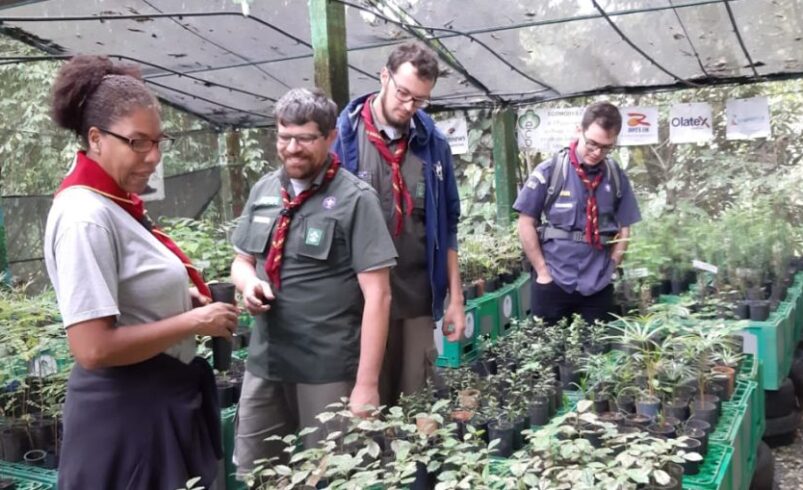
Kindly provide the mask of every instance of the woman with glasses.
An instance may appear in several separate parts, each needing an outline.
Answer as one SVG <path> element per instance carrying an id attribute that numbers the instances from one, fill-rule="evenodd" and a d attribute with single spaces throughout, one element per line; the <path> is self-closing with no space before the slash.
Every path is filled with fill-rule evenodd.
<path id="1" fill-rule="evenodd" d="M 58 482 L 59 489 L 173 489 L 182 487 L 189 478 L 199 475 L 207 489 L 212 484 L 221 455 L 219 413 L 213 373 L 207 363 L 195 356 L 195 334 L 229 338 L 236 325 L 237 309 L 232 305 L 211 302 L 208 288 L 189 260 L 169 238 L 152 225 L 137 194 L 144 190 L 170 140 L 162 131 L 157 99 L 145 86 L 135 66 L 114 64 L 105 57 L 77 56 L 62 67 L 53 85 L 52 116 L 58 125 L 78 135 L 82 148 L 57 192 L 48 218 L 44 242 L 46 266 L 57 296 L 70 348 L 76 361 L 68 383 L 63 421 L 64 427 Z"/>

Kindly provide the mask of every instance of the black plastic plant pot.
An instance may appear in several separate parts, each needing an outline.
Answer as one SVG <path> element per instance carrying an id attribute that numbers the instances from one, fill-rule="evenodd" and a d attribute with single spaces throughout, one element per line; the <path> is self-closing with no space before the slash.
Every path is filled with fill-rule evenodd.
<path id="1" fill-rule="evenodd" d="M 684 474 L 689 475 L 695 475 L 699 473 L 699 469 L 700 461 L 690 461 L 686 460 L 681 464 L 684 469 Z M 686 439 L 681 445 L 682 448 L 686 450 L 686 452 L 693 452 L 700 453 L 701 442 L 695 439 Z"/>
<path id="2" fill-rule="evenodd" d="M 580 384 L 580 373 L 577 371 L 575 366 L 561 363 L 559 365 L 559 375 L 562 387 L 564 390 L 575 391 Z"/>
<path id="3" fill-rule="evenodd" d="M 660 438 L 667 439 L 671 439 L 676 437 L 676 430 L 675 426 L 669 423 L 666 422 L 662 423 L 653 423 L 647 427 L 647 431 L 652 435 Z"/>
<path id="4" fill-rule="evenodd" d="M 552 414 L 550 412 L 550 402 L 545 398 L 541 399 L 537 398 L 531 402 L 528 411 L 530 426 L 542 426 L 547 424 Z"/>
<path id="5" fill-rule="evenodd" d="M 608 411 L 610 412 L 603 412 L 598 414 L 598 418 L 600 421 L 613 424 L 619 427 L 623 427 L 625 420 L 625 415 L 620 412 Z"/>
<path id="6" fill-rule="evenodd" d="M 237 337 L 239 340 L 240 348 L 247 348 L 250 344 L 250 340 L 252 332 L 250 328 L 244 327 L 238 327 L 236 331 Z"/>
<path id="7" fill-rule="evenodd" d="M 53 419 L 34 419 L 29 426 L 29 431 L 33 448 L 38 449 L 44 449 L 56 445 L 55 432 L 55 423 Z"/>
<path id="8" fill-rule="evenodd" d="M 508 421 L 492 421 L 488 422 L 488 439 L 492 442 L 499 438 L 499 443 L 491 450 L 491 454 L 495 456 L 506 458 L 510 457 L 514 450 L 514 434 L 515 428 L 513 424 Z"/>
<path id="9" fill-rule="evenodd" d="M 706 393 L 701 396 L 696 396 L 695 399 L 697 401 L 702 401 L 716 405 L 718 416 L 721 412 L 721 398 L 715 394 L 711 393 Z"/>
<path id="10" fill-rule="evenodd" d="M 486 419 L 479 415 L 476 415 L 466 424 L 474 428 L 476 432 L 482 432 L 477 436 L 487 444 L 489 441 L 489 423 Z"/>
<path id="11" fill-rule="evenodd" d="M 706 436 L 713 432 L 714 428 L 710 423 L 702 419 L 689 419 L 684 423 L 684 427 L 688 430 L 689 429 L 699 429 L 703 431 L 706 435 Z"/>
<path id="12" fill-rule="evenodd" d="M 605 412 L 609 412 L 611 407 L 610 398 L 606 395 L 599 395 L 593 397 L 593 412 L 599 414 Z"/>
<path id="13" fill-rule="evenodd" d="M 682 488 L 681 484 L 683 476 L 683 466 L 677 463 L 669 462 L 664 465 L 663 469 L 671 478 L 675 479 L 678 483 L 675 488 L 679 490 Z"/>
<path id="14" fill-rule="evenodd" d="M 650 295 L 652 299 L 657 300 L 662 293 L 662 289 L 660 284 L 652 284 L 650 288 Z"/>
<path id="15" fill-rule="evenodd" d="M 233 347 L 232 342 L 222 337 L 213 337 L 212 340 L 213 364 L 214 369 L 221 371 L 226 371 L 231 368 L 231 364 Z"/>
<path id="16" fill-rule="evenodd" d="M 743 300 L 744 301 L 739 301 L 735 304 L 734 311 L 735 316 L 739 319 L 750 319 L 750 310 L 749 301 Z"/>
<path id="17" fill-rule="evenodd" d="M 660 283 L 660 288 L 661 294 L 663 294 L 667 295 L 672 294 L 672 281 L 668 279 L 662 279 Z"/>
<path id="18" fill-rule="evenodd" d="M 686 428 L 679 432 L 679 436 L 685 436 L 696 440 L 700 442 L 700 446 L 697 451 L 702 455 L 705 456 L 707 453 L 709 438 L 707 433 L 701 429 L 693 428 Z"/>
<path id="19" fill-rule="evenodd" d="M 476 299 L 477 295 L 477 289 L 475 284 L 463 285 L 463 292 L 464 302 L 471 300 Z"/>
<path id="20" fill-rule="evenodd" d="M 716 407 L 713 403 L 697 400 L 696 400 L 690 405 L 691 411 L 691 418 L 692 420 L 696 419 L 703 420 L 709 423 L 712 427 L 716 427 L 718 419 L 718 412 Z"/>
<path id="21" fill-rule="evenodd" d="M 676 398 L 663 404 L 662 411 L 665 416 L 673 417 L 681 421 L 688 419 L 690 413 L 688 400 L 680 399 Z"/>
<path id="22" fill-rule="evenodd" d="M 14 463 L 23 461 L 24 454 L 30 450 L 30 444 L 27 435 L 22 427 L 14 426 L 6 426 L 0 433 L 0 443 L 2 447 L 5 461 Z"/>
<path id="23" fill-rule="evenodd" d="M 31 466 L 44 467 L 46 462 L 47 456 L 47 451 L 40 449 L 33 449 L 26 452 L 23 457 L 24 463 Z"/>
<path id="24" fill-rule="evenodd" d="M 416 467 L 415 478 L 408 488 L 411 490 L 429 490 L 435 487 L 435 475 L 428 472 L 426 465 L 420 462 L 416 462 Z"/>
<path id="25" fill-rule="evenodd" d="M 625 417 L 625 423 L 624 421 L 626 427 L 636 427 L 642 429 L 646 429 L 647 426 L 652 423 L 652 418 L 646 415 L 641 414 L 637 413 L 627 414 Z"/>
<path id="26" fill-rule="evenodd" d="M 769 318 L 770 310 L 770 300 L 754 300 L 749 302 L 749 309 L 750 313 L 749 318 L 752 321 L 765 321 Z"/>
<path id="27" fill-rule="evenodd" d="M 633 396 L 627 395 L 619 395 L 616 400 L 616 404 L 618 411 L 625 413 L 636 413 L 636 409 L 635 400 Z"/>
<path id="28" fill-rule="evenodd" d="M 525 444 L 525 440 L 524 436 L 522 432 L 530 428 L 529 417 L 525 415 L 521 417 L 514 422 L 514 442 L 513 447 L 514 451 L 519 450 L 523 448 Z"/>
<path id="29" fill-rule="evenodd" d="M 643 487 L 646 490 L 680 490 L 682 487 L 676 478 L 670 475 L 670 480 L 667 484 L 663 485 L 656 482 L 652 482 Z"/>
<path id="30" fill-rule="evenodd" d="M 684 293 L 688 288 L 688 283 L 682 279 L 672 279 L 670 283 L 671 285 L 671 295 L 680 295 Z"/>
<path id="31" fill-rule="evenodd" d="M 636 400 L 636 413 L 644 415 L 653 418 L 657 417 L 660 412 L 661 408 L 661 401 L 656 397 L 647 397 Z"/>
<path id="32" fill-rule="evenodd" d="M 692 380 L 694 384 L 684 384 L 678 385 L 674 388 L 673 393 L 675 400 L 686 400 L 687 404 L 695 395 L 697 391 L 697 384 L 696 380 Z"/>
<path id="33" fill-rule="evenodd" d="M 498 288 L 498 278 L 489 278 L 485 280 L 484 290 L 485 294 L 487 294 L 496 291 Z"/>
<path id="34" fill-rule="evenodd" d="M 730 378 L 727 374 L 721 373 L 712 374 L 708 391 L 717 396 L 723 401 L 729 401 L 730 399 L 729 387 L 730 383 Z"/>

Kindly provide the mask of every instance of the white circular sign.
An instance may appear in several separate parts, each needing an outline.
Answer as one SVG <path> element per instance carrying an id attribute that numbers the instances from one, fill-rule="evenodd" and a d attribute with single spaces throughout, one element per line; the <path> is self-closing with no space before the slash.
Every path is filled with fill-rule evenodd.
<path id="1" fill-rule="evenodd" d="M 513 305 L 512 304 L 512 297 L 509 295 L 504 297 L 503 304 L 503 312 L 505 319 L 511 318 Z"/>
<path id="2" fill-rule="evenodd" d="M 474 334 L 474 313 L 470 313 L 466 315 L 466 324 L 464 332 L 464 336 L 469 339 L 473 338 Z"/>
<path id="3" fill-rule="evenodd" d="M 44 377 L 58 373 L 58 367 L 56 359 L 51 355 L 45 353 L 34 358 L 31 363 L 28 374 L 39 377 Z"/>

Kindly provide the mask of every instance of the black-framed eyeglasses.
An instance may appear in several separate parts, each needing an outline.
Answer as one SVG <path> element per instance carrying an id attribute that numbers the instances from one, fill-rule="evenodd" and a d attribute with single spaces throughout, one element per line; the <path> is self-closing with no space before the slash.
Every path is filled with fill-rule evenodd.
<path id="1" fill-rule="evenodd" d="M 394 78 L 390 67 L 386 67 L 389 76 L 395 87 L 395 96 L 397 100 L 403 103 L 407 103 L 413 101 L 415 107 L 422 109 L 430 105 L 431 101 L 427 98 L 415 97 L 406 89 L 398 85 Z"/>
<path id="2" fill-rule="evenodd" d="M 169 137 L 163 137 L 157 140 L 154 140 L 146 138 L 129 138 L 127 137 L 102 128 L 97 128 L 102 132 L 112 136 L 128 144 L 128 145 L 134 152 L 141 153 L 147 153 L 151 151 L 155 145 L 157 146 L 160 152 L 167 151 L 171 146 L 175 140 Z"/>
<path id="3" fill-rule="evenodd" d="M 280 146 L 288 146 L 294 139 L 298 145 L 303 146 L 309 146 L 315 141 L 324 136 L 321 134 L 310 133 L 302 134 L 293 134 L 277 133 L 277 141 Z"/>
<path id="4" fill-rule="evenodd" d="M 590 139 L 583 134 L 582 135 L 586 149 L 590 152 L 594 152 L 598 150 L 605 154 L 615 149 L 616 144 L 604 145 Z"/>

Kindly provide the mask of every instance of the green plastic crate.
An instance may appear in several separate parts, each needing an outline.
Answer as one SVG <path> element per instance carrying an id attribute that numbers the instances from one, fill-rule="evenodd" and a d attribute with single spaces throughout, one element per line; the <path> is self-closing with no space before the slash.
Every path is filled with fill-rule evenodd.
<path id="1" fill-rule="evenodd" d="M 742 489 L 749 485 L 750 477 L 748 473 L 748 458 L 751 453 L 750 442 L 750 417 L 745 415 L 745 411 L 735 407 L 733 408 L 723 408 L 715 431 L 710 436 L 709 441 L 733 448 L 732 460 L 733 464 L 733 489 Z"/>
<path id="2" fill-rule="evenodd" d="M 733 453 L 733 447 L 715 443 L 710 443 L 708 447 L 708 451 L 700 467 L 700 472 L 696 475 L 684 475 L 682 488 L 692 490 L 735 490 L 732 477 L 733 463 L 732 457 Z"/>
<path id="3" fill-rule="evenodd" d="M 443 348 L 436 361 L 436 365 L 440 367 L 453 368 L 457 368 L 465 365 L 476 359 L 479 354 L 479 345 L 477 341 L 477 307 L 474 305 L 467 305 L 465 309 L 466 319 L 466 327 L 464 336 L 460 341 L 452 342 L 443 337 Z"/>
<path id="4" fill-rule="evenodd" d="M 20 464 L 11 463 L 0 460 L 0 479 L 10 479 L 17 482 L 17 490 L 56 490 L 58 478 L 56 471 Z"/>
<path id="5" fill-rule="evenodd" d="M 498 312 L 498 296 L 493 293 L 489 293 L 468 302 L 468 305 L 476 307 L 476 323 L 475 327 L 477 331 L 476 335 L 486 337 L 495 340 L 498 335 L 498 325 L 499 321 Z"/>
<path id="6" fill-rule="evenodd" d="M 514 284 L 510 284 L 500 289 L 494 293 L 497 298 L 497 337 L 506 336 L 513 328 L 513 320 L 518 317 L 518 304 L 519 294 L 518 290 Z"/>
<path id="7" fill-rule="evenodd" d="M 783 378 L 790 369 L 794 347 L 791 339 L 792 335 L 788 330 L 789 323 L 788 318 L 784 318 L 782 311 L 777 311 L 772 313 L 767 321 L 761 322 L 749 322 L 744 331 L 756 337 L 756 355 L 763 363 L 762 385 L 764 389 L 777 390 Z"/>
<path id="8" fill-rule="evenodd" d="M 233 463 L 232 459 L 233 455 L 235 434 L 234 421 L 237 410 L 237 405 L 221 410 L 221 424 L 222 428 L 224 468 L 225 474 L 217 476 L 220 478 L 225 478 L 225 490 L 245 490 L 245 486 L 243 482 L 237 480 L 235 476 L 236 468 Z"/>
<path id="9" fill-rule="evenodd" d="M 531 295 L 532 281 L 530 273 L 525 273 L 516 281 L 515 285 L 518 291 L 518 317 L 524 319 L 532 316 Z"/>
<path id="10" fill-rule="evenodd" d="M 753 354 L 744 353 L 739 373 L 738 374 L 738 378 L 744 380 L 758 382 L 759 380 L 759 363 Z"/>

